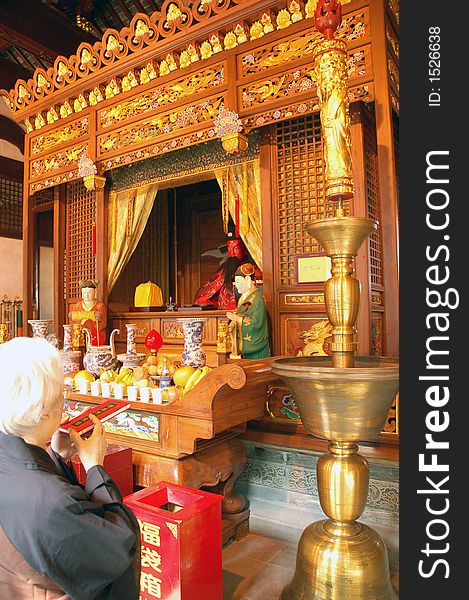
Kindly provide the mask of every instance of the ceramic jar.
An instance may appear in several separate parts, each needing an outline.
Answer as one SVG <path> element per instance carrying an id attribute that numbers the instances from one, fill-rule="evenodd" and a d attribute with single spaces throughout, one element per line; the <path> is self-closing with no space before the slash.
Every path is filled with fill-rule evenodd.
<path id="1" fill-rule="evenodd" d="M 114 337 L 116 333 L 120 333 L 119 329 L 115 329 L 111 332 L 110 339 L 110 345 L 94 346 L 91 345 L 91 335 L 88 329 L 83 328 L 86 338 L 86 353 L 83 359 L 83 364 L 86 370 L 90 371 L 94 376 L 99 377 L 102 369 L 114 369 L 117 367 L 118 363 L 114 345 Z"/>
<path id="2" fill-rule="evenodd" d="M 32 319 L 27 321 L 31 326 L 33 334 L 33 338 L 46 338 L 48 334 L 49 330 L 49 325 L 53 323 L 53 321 L 49 319 Z"/>
<path id="3" fill-rule="evenodd" d="M 206 320 L 205 318 L 188 318 L 178 318 L 177 321 L 183 326 L 184 340 L 184 349 L 182 355 L 182 365 L 189 365 L 195 368 L 204 366 L 206 361 L 206 355 L 202 348 L 202 339 L 203 327 Z"/>

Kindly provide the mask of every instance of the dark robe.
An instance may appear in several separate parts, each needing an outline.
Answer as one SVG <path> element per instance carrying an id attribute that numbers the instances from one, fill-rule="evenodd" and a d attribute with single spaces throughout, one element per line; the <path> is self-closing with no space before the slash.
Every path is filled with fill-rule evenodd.
<path id="1" fill-rule="evenodd" d="M 0 432 L 0 526 L 12 545 L 38 574 L 50 580 L 73 600 L 137 600 L 139 596 L 140 558 L 140 534 L 138 524 L 133 514 L 122 502 L 122 497 L 117 486 L 101 466 L 89 468 L 85 489 L 79 485 L 73 472 L 69 470 L 56 454 L 53 460 L 44 449 L 28 444 L 21 438 Z M 0 555 L 0 575 L 3 560 Z"/>

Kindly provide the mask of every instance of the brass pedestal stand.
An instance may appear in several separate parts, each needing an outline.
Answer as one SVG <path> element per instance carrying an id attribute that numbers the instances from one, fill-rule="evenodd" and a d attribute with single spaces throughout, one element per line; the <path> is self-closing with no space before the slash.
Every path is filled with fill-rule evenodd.
<path id="1" fill-rule="evenodd" d="M 398 389 L 398 360 L 390 358 L 355 357 L 353 338 L 359 303 L 360 284 L 353 276 L 352 261 L 365 237 L 374 229 L 375 221 L 342 216 L 309 224 L 306 230 L 321 242 L 332 261 L 332 278 L 325 283 L 325 300 L 328 317 L 333 327 L 333 356 L 277 359 L 272 364 L 272 370 L 282 377 L 295 399 L 305 428 L 313 435 L 330 440 L 329 453 L 319 458 L 317 466 L 318 489 L 321 506 L 328 519 L 313 523 L 305 529 L 299 543 L 295 576 L 282 592 L 280 600 L 390 600 L 392 596 L 386 548 L 378 534 L 372 529 L 356 521 L 365 509 L 369 483 L 369 464 L 359 453 L 356 441 L 375 438 L 383 428 L 387 415 Z"/>

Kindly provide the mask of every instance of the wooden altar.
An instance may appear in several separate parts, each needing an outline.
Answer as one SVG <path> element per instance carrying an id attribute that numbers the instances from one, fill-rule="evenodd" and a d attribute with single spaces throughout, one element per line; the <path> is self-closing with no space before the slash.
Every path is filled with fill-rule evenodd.
<path id="1" fill-rule="evenodd" d="M 133 402 L 128 411 L 105 424 L 106 436 L 110 442 L 131 447 L 133 451 L 134 481 L 136 485 L 145 487 L 162 480 L 168 481 L 194 488 L 209 487 L 225 495 L 222 506 L 225 519 L 223 530 L 224 540 L 247 530 L 249 512 L 246 508 L 246 499 L 234 490 L 234 483 L 246 464 L 246 453 L 239 439 L 240 434 L 245 432 L 248 421 L 262 419 L 266 394 L 269 385 L 280 384 L 279 378 L 270 371 L 270 359 L 257 360 L 243 360 L 220 366 L 205 376 L 203 385 L 196 386 L 182 398 L 170 405 L 156 405 L 151 403 Z M 84 405 L 101 403 L 102 399 L 88 394 L 84 395 L 68 391 L 66 397 L 66 412 L 74 412 Z"/>
<path id="2" fill-rule="evenodd" d="M 47 210 L 54 215 L 54 330 L 60 339 L 69 304 L 79 298 L 79 279 L 100 279 L 100 300 L 107 301 L 111 193 L 110 180 L 120 168 L 152 161 L 188 149 L 178 173 L 154 175 L 160 187 L 175 185 L 189 177 L 214 177 L 214 171 L 232 161 L 242 162 L 250 134 L 257 134 L 255 153 L 260 162 L 262 225 L 263 291 L 271 321 L 273 354 L 295 355 L 302 346 L 301 334 L 326 316 L 323 293 L 324 281 L 297 277 L 298 258 L 314 259 L 321 256 L 321 247 L 303 231 L 300 224 L 329 214 L 324 192 L 324 174 L 319 109 L 311 57 L 318 35 L 313 22 L 314 1 L 288 0 L 165 0 L 159 12 L 135 15 L 127 29 L 106 31 L 96 44 L 82 43 L 72 57 L 59 56 L 50 70 L 37 69 L 32 80 L 17 82 L 13 90 L 0 92 L 18 120 L 26 125 L 23 218 L 23 274 L 24 322 L 31 318 L 33 305 L 38 303 L 37 218 Z M 347 209 L 353 215 L 378 218 L 381 227 L 361 249 L 355 261 L 356 275 L 362 284 L 362 299 L 357 326 L 359 355 L 398 355 L 398 178 L 397 174 L 398 120 L 399 3 L 395 0 L 352 0 L 342 6 L 343 21 L 338 35 L 347 41 L 353 165 L 356 195 Z M 250 426 L 246 434 L 260 440 L 288 439 L 293 447 L 307 442 L 282 393 L 256 427 Z M 141 316 L 141 333 L 152 324 L 173 330 L 170 320 L 187 314 Z M 204 341 L 211 365 L 216 363 L 214 322 L 222 317 L 212 314 Z M 234 136 L 226 136 L 218 121 L 223 106 L 240 129 Z M 78 174 L 78 161 L 86 154 L 98 171 L 85 182 Z M 121 312 L 109 316 L 119 328 L 136 316 Z M 398 441 L 398 405 L 387 433 Z M 165 335 L 165 349 L 179 350 L 181 339 Z M 196 162 L 197 148 L 206 147 L 205 161 Z M 222 148 L 226 163 L 215 156 L 215 146 Z M 149 182 L 137 179 L 135 186 Z"/>

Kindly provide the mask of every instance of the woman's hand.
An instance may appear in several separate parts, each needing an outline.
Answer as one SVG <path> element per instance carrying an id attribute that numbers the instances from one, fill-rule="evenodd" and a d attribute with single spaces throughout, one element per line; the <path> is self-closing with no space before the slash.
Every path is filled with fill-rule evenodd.
<path id="1" fill-rule="evenodd" d="M 53 451 L 60 455 L 63 460 L 67 461 L 77 454 L 77 450 L 68 433 L 60 432 L 58 428 L 52 436 L 51 441 L 51 447 Z M 65 422 L 69 421 L 71 417 L 68 417 Z"/>
<path id="2" fill-rule="evenodd" d="M 90 418 L 94 423 L 94 428 L 91 436 L 86 439 L 82 438 L 76 431 L 70 428 L 70 437 L 77 450 L 80 459 L 86 472 L 92 467 L 98 465 L 102 466 L 106 452 L 106 442 L 104 434 L 104 430 L 102 424 L 98 418 L 91 414 Z"/>

